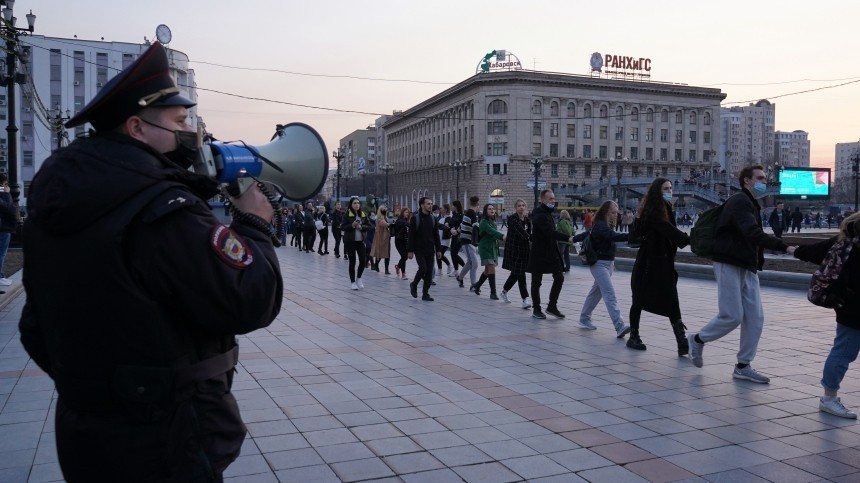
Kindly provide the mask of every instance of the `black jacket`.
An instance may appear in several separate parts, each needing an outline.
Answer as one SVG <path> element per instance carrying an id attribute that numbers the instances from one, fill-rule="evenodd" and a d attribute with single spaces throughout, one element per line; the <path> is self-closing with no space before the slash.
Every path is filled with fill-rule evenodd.
<path id="1" fill-rule="evenodd" d="M 12 201 L 11 194 L 7 191 L 0 192 L 0 231 L 5 232 L 15 232 L 17 227 L 17 215 L 15 207 Z"/>
<path id="2" fill-rule="evenodd" d="M 436 221 L 432 214 L 423 214 L 420 210 L 411 217 L 408 232 L 408 246 L 407 251 L 420 255 L 435 255 L 436 252 L 441 252 L 441 243 L 438 230 L 436 227 Z"/>
<path id="3" fill-rule="evenodd" d="M 531 221 L 526 215 L 522 221 L 515 212 L 507 218 L 508 233 L 505 239 L 503 263 L 502 268 L 512 271 L 519 272 L 525 272 L 528 267 L 532 228 Z"/>
<path id="4" fill-rule="evenodd" d="M 236 353 L 235 336 L 268 326 L 279 312 L 284 288 L 278 261 L 270 237 L 238 220 L 229 228 L 219 223 L 204 200 L 216 194 L 214 182 L 181 169 L 147 146 L 123 135 L 109 134 L 78 140 L 48 158 L 33 180 L 24 235 L 24 251 L 28 259 L 22 274 L 27 297 L 19 326 L 22 344 L 36 363 L 54 379 L 59 396 L 56 432 L 67 451 L 81 444 L 105 466 L 98 468 L 115 480 L 162 479 L 157 475 L 168 467 L 188 480 L 211 467 L 220 472 L 237 457 L 246 433 L 231 389 Z M 164 467 L 152 467 L 140 461 L 164 461 Z M 86 431 L 79 432 L 85 413 Z"/>
<path id="5" fill-rule="evenodd" d="M 670 208 L 668 220 L 664 220 L 656 214 L 648 219 L 638 219 L 635 225 L 641 240 L 631 275 L 632 305 L 648 312 L 669 317 L 680 317 L 680 309 L 677 288 L 677 273 L 674 268 L 677 249 L 689 245 L 689 236 L 676 227 L 675 217 Z"/>
<path id="6" fill-rule="evenodd" d="M 860 293 L 860 256 L 857 252 L 858 248 L 853 248 L 846 263 L 843 267 L 837 282 L 846 291 L 845 303 L 841 308 L 835 309 L 837 323 L 860 330 L 860 299 L 855 295 Z M 837 241 L 838 235 L 811 245 L 800 246 L 795 250 L 794 255 L 798 259 L 817 264 L 821 264 L 831 247 Z"/>
<path id="7" fill-rule="evenodd" d="M 615 259 L 616 247 L 616 242 L 628 240 L 629 234 L 625 233 L 618 233 L 613 230 L 606 221 L 600 220 L 594 220 L 590 234 L 593 246 L 598 255 L 598 260 L 606 260 L 610 261 Z M 576 237 L 574 241 L 579 241 Z"/>
<path id="8" fill-rule="evenodd" d="M 568 235 L 556 231 L 551 209 L 541 204 L 533 210 L 531 217 L 532 226 L 531 243 L 527 271 L 531 273 L 551 273 L 562 272 L 564 267 L 558 241 L 568 241 Z"/>
<path id="9" fill-rule="evenodd" d="M 743 189 L 727 200 L 717 224 L 713 254 L 714 261 L 741 267 L 753 272 L 761 270 L 764 262 L 763 252 L 765 248 L 776 251 L 785 251 L 788 247 L 782 240 L 763 232 L 760 213 L 761 209 L 759 204 L 748 190 Z"/>
<path id="10" fill-rule="evenodd" d="M 350 208 L 343 217 L 343 220 L 340 226 L 343 234 L 343 240 L 351 242 L 356 241 L 355 238 L 356 229 L 354 228 L 353 223 L 357 217 L 360 219 L 360 226 L 359 230 L 361 234 L 361 241 L 363 242 L 366 237 L 368 230 L 370 230 L 370 224 L 369 220 L 362 211 L 357 214 L 353 213 Z"/>

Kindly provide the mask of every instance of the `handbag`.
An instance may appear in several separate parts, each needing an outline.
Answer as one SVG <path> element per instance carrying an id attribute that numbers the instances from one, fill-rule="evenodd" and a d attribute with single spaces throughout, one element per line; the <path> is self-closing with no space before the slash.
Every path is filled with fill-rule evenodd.
<path id="1" fill-rule="evenodd" d="M 316 219 L 315 222 L 315 227 L 317 231 L 324 229 L 325 225 L 321 219 Z"/>
<path id="2" fill-rule="evenodd" d="M 591 266 L 597 263 L 598 257 L 596 250 L 594 248 L 590 232 L 582 242 L 579 254 L 581 260 L 583 264 Z"/>

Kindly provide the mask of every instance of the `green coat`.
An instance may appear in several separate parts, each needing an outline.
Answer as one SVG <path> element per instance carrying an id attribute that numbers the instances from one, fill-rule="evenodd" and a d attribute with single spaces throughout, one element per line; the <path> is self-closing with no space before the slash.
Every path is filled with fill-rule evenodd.
<path id="1" fill-rule="evenodd" d="M 558 223 L 556 227 L 557 231 L 564 234 L 568 236 L 568 237 L 573 236 L 574 232 L 573 227 L 571 221 L 565 219 L 561 219 Z M 567 244 L 571 244 L 566 241 L 560 241 L 559 243 L 560 245 Z"/>
<path id="2" fill-rule="evenodd" d="M 478 251 L 480 260 L 492 259 L 497 261 L 499 256 L 498 240 L 503 239 L 503 234 L 497 230 L 496 226 L 494 221 L 485 218 L 481 220 L 479 227 L 480 238 L 478 246 Z"/>

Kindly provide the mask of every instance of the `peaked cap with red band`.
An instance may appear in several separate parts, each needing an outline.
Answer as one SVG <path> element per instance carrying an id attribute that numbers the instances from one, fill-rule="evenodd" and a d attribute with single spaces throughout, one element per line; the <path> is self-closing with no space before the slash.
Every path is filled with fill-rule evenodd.
<path id="1" fill-rule="evenodd" d="M 170 75 L 168 59 L 165 48 L 159 42 L 155 42 L 131 64 L 110 80 L 89 103 L 65 124 L 66 127 L 75 127 L 88 122 L 98 131 L 110 130 L 141 110 L 147 107 L 163 107 L 176 106 L 191 107 L 197 104 L 179 93 L 179 89 Z"/>

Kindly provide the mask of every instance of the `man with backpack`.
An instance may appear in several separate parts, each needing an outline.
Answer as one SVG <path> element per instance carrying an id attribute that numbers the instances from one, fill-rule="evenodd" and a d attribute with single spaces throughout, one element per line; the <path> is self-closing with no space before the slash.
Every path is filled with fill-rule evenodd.
<path id="1" fill-rule="evenodd" d="M 761 165 L 743 167 L 738 178 L 742 189 L 726 201 L 716 223 L 712 250 L 713 266 L 718 292 L 718 314 L 696 334 L 689 334 L 690 357 L 696 367 L 703 367 L 702 353 L 705 343 L 718 340 L 741 325 L 740 346 L 733 374 L 734 378 L 765 384 L 769 382 L 769 378 L 753 369 L 750 364 L 755 356 L 763 328 L 764 319 L 757 271 L 762 269 L 764 260 L 763 252 L 765 248 L 777 251 L 793 253 L 795 247 L 789 247 L 780 239 L 763 232 L 760 214 L 761 208 L 756 199 L 766 194 L 766 176 Z"/>
<path id="2" fill-rule="evenodd" d="M 478 234 L 479 218 L 477 213 L 479 209 L 479 196 L 470 196 L 470 208 L 464 212 L 461 224 L 459 228 L 461 247 L 465 255 L 465 263 L 457 279 L 460 287 L 464 287 L 463 280 L 468 272 L 470 279 L 470 291 L 474 291 L 474 286 L 477 280 L 477 269 L 480 264 L 477 252 Z"/>

